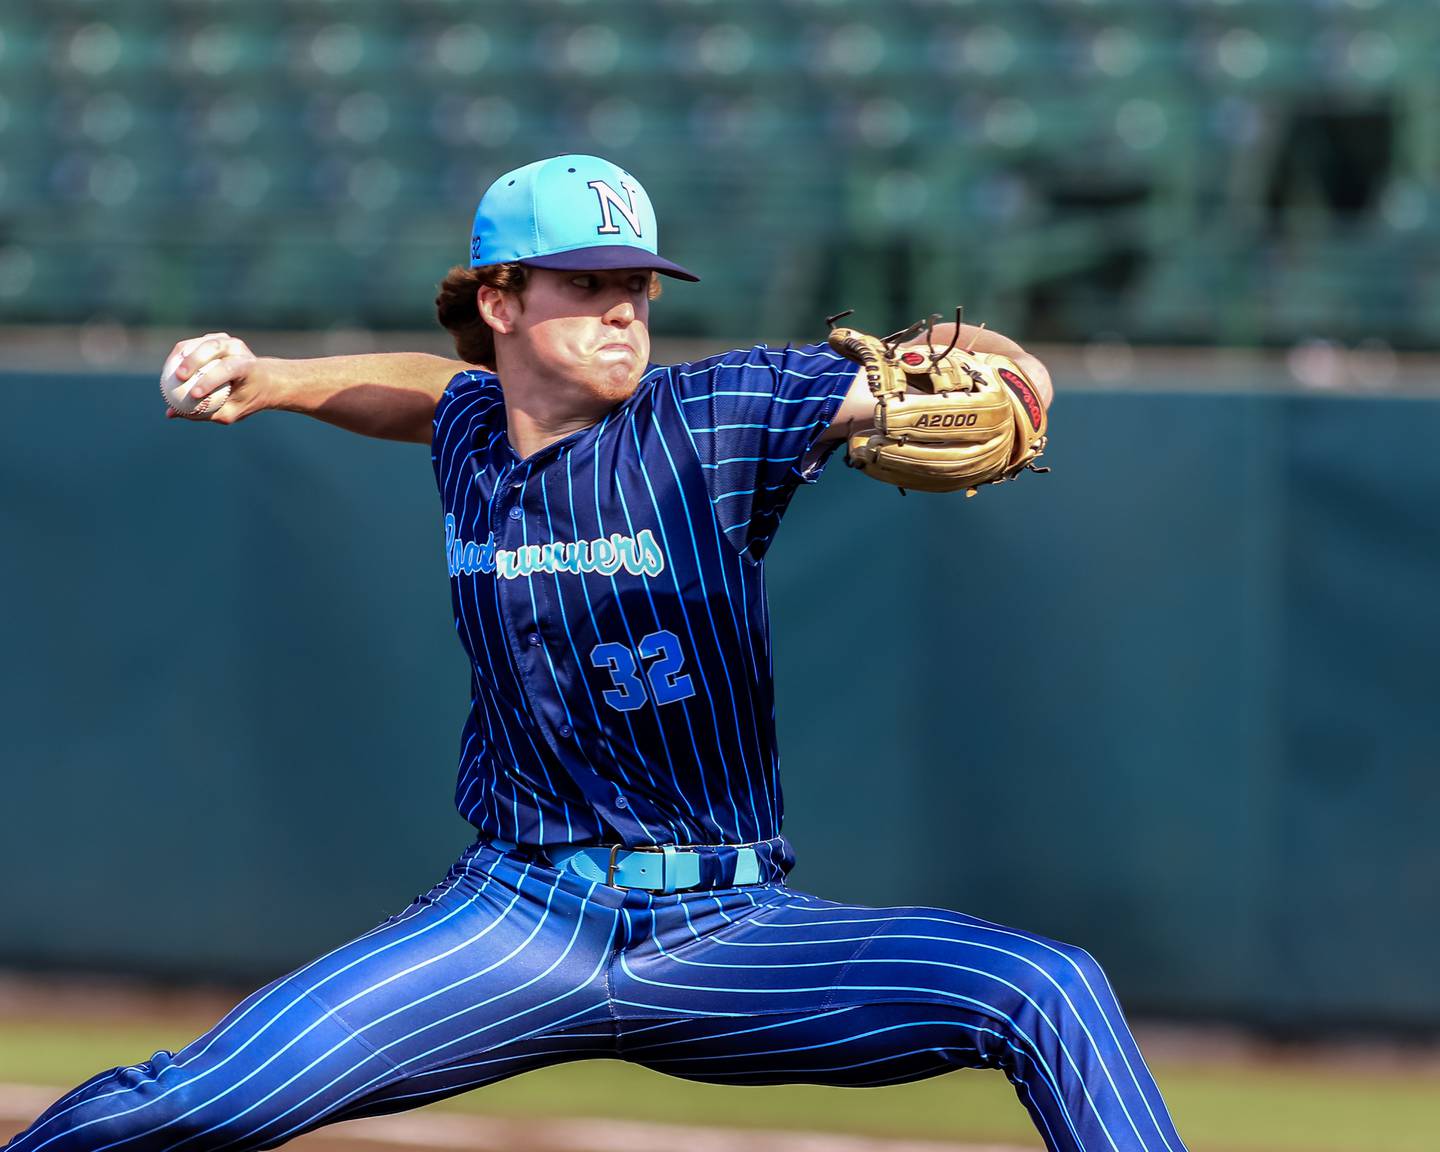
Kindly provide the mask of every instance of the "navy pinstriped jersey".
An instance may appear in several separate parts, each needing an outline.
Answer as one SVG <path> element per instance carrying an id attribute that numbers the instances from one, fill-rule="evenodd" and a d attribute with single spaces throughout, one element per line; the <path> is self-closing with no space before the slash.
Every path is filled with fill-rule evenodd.
<path id="1" fill-rule="evenodd" d="M 650 368 L 635 393 L 598 423 L 521 460 L 509 446 L 499 380 L 478 369 L 455 376 L 437 406 L 433 444 L 457 632 L 472 662 L 472 704 L 462 735 L 456 802 L 461 814 L 486 836 L 532 844 L 624 841 L 627 845 L 752 842 L 779 836 L 782 804 L 774 732 L 772 667 L 762 559 L 797 485 L 817 479 L 827 454 L 814 448 L 855 378 L 856 366 L 821 345 L 771 350 L 763 345 L 680 366 Z"/>

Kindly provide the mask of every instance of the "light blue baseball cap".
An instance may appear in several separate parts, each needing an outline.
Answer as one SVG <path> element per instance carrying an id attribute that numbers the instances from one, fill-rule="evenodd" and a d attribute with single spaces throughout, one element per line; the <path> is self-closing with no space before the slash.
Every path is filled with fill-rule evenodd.
<path id="1" fill-rule="evenodd" d="M 512 262 L 553 269 L 594 270 L 624 268 L 651 269 L 679 279 L 698 282 L 699 276 L 658 255 L 656 218 L 650 199 L 638 181 L 629 172 L 597 156 L 569 154 L 534 162 L 503 175 L 490 186 L 477 206 L 472 233 L 470 267 Z"/>

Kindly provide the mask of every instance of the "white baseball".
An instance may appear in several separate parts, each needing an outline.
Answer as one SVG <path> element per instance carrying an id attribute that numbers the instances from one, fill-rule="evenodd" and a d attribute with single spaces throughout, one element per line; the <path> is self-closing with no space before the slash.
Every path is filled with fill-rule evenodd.
<path id="1" fill-rule="evenodd" d="M 227 383 L 203 399 L 195 400 L 189 394 L 190 390 L 201 378 L 214 361 L 204 364 L 189 380 L 181 381 L 176 377 L 175 372 L 185 353 L 177 350 L 164 364 L 160 380 L 160 389 L 169 408 L 179 414 L 191 419 L 208 419 L 226 403 L 232 387 Z"/>

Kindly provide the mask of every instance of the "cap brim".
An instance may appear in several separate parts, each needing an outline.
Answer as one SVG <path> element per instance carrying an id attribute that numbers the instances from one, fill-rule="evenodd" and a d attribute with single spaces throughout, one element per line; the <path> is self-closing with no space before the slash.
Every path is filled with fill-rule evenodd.
<path id="1" fill-rule="evenodd" d="M 656 271 L 675 278 L 697 283 L 700 278 L 681 266 L 640 248 L 622 245 L 591 246 L 548 255 L 522 258 L 519 262 L 526 265 L 555 270 L 574 270 L 581 271 L 631 268 Z"/>

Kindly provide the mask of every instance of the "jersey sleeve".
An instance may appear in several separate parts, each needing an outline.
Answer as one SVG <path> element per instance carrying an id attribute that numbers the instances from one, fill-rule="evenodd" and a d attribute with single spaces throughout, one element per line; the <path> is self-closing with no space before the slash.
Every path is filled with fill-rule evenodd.
<path id="1" fill-rule="evenodd" d="M 674 396 L 706 477 L 711 502 L 722 529 L 739 550 L 757 559 L 765 551 L 797 486 L 817 481 L 836 443 L 817 448 L 819 437 L 828 428 L 856 376 L 857 366 L 822 344 L 775 349 L 759 345 L 668 369 Z"/>
<path id="2" fill-rule="evenodd" d="M 476 370 L 457 373 L 451 380 L 438 401 L 432 424 L 432 463 L 438 488 L 444 496 L 448 488 L 462 481 L 464 466 L 475 449 L 473 441 L 476 426 L 494 406 L 494 394 L 498 387 L 492 374 Z"/>

